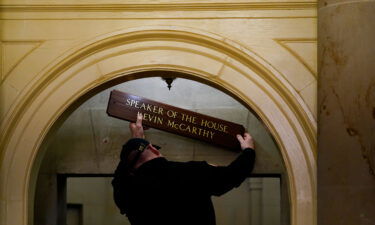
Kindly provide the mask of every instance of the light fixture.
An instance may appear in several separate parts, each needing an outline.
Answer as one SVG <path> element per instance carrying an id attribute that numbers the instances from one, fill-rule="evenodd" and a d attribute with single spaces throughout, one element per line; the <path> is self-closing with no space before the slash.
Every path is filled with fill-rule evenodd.
<path id="1" fill-rule="evenodd" d="M 170 90 L 172 86 L 172 82 L 177 78 L 174 77 L 162 77 L 162 78 L 167 84 L 168 89 Z"/>

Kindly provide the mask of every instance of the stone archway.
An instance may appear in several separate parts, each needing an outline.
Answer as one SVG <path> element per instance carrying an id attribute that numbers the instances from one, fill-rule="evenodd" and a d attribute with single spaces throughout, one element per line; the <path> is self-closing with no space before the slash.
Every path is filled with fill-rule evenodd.
<path id="1" fill-rule="evenodd" d="M 11 119 L 6 126 L 6 134 L 1 141 L 4 151 L 1 170 L 1 195 L 3 206 L 4 224 L 28 224 L 32 220 L 29 206 L 32 205 L 32 192 L 41 155 L 40 146 L 53 125 L 67 108 L 76 100 L 96 87 L 120 77 L 124 79 L 135 79 L 136 74 L 146 71 L 172 71 L 189 75 L 193 79 L 204 81 L 225 90 L 236 97 L 256 112 L 271 131 L 280 149 L 288 174 L 291 203 L 291 223 L 295 225 L 316 224 L 316 164 L 314 153 L 316 148 L 315 133 L 315 122 L 301 99 L 276 70 L 253 53 L 238 44 L 217 35 L 187 28 L 175 27 L 141 27 L 121 31 L 98 37 L 71 50 L 40 74 L 21 95 L 16 104 Z"/>

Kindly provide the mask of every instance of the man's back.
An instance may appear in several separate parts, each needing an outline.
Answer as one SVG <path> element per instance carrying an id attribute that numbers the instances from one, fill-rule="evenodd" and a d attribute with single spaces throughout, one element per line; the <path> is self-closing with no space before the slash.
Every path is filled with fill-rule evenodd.
<path id="1" fill-rule="evenodd" d="M 215 217 L 214 210 L 211 199 L 212 195 L 220 195 L 239 185 L 250 173 L 253 166 L 255 154 L 253 150 L 247 148 L 229 167 L 220 167 L 212 166 L 204 162 L 188 162 L 184 163 L 167 161 L 164 157 L 154 159 L 145 163 L 135 171 L 134 175 L 126 176 L 119 179 L 114 179 L 113 183 L 115 194 L 115 200 L 121 198 L 124 211 L 133 225 L 144 225 L 155 224 L 172 225 L 179 224 L 215 225 Z"/>
<path id="2" fill-rule="evenodd" d="M 114 200 L 121 213 L 127 215 L 132 225 L 215 225 L 215 216 L 211 198 L 212 194 L 218 196 L 223 194 L 230 190 L 234 187 L 238 187 L 251 172 L 253 168 L 255 159 L 254 143 L 252 137 L 246 132 L 243 136 L 238 133 L 237 138 L 243 151 L 230 165 L 225 167 L 208 165 L 206 162 L 173 162 L 166 160 L 158 150 L 158 147 L 145 140 L 144 132 L 142 124 L 142 115 L 138 113 L 136 123 L 130 123 L 129 126 L 133 138 L 127 141 L 122 150 L 120 156 L 120 161 L 117 167 L 112 183 L 114 191 Z"/>

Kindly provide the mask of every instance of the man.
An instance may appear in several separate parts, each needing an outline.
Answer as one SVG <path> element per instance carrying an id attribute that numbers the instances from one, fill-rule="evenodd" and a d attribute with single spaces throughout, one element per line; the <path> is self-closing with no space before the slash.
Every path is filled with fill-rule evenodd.
<path id="1" fill-rule="evenodd" d="M 126 214 L 132 225 L 215 225 L 215 217 L 213 205 L 211 199 L 212 195 L 219 196 L 240 185 L 250 174 L 253 168 L 255 159 L 254 142 L 251 136 L 246 132 L 244 136 L 236 135 L 242 149 L 241 154 L 228 166 L 213 166 L 206 163 L 193 161 L 189 162 L 174 162 L 166 160 L 159 151 L 159 147 L 152 144 L 145 140 L 144 131 L 142 125 L 142 115 L 138 114 L 136 123 L 130 123 L 130 128 L 133 138 L 128 141 L 123 147 L 120 158 L 120 162 L 116 170 L 112 183 L 114 190 L 114 197 L 116 205 L 119 207 L 121 214 Z"/>

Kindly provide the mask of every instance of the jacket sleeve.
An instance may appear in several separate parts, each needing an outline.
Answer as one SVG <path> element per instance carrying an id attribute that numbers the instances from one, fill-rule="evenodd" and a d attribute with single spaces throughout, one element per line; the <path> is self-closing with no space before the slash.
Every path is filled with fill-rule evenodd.
<path id="1" fill-rule="evenodd" d="M 200 162 L 196 164 L 196 173 L 191 178 L 191 182 L 193 188 L 198 188 L 201 190 L 203 190 L 210 195 L 219 196 L 238 186 L 248 177 L 249 177 L 253 169 L 255 161 L 255 152 L 253 149 L 247 148 L 228 166 L 214 166 L 210 165 L 206 162 Z"/>

